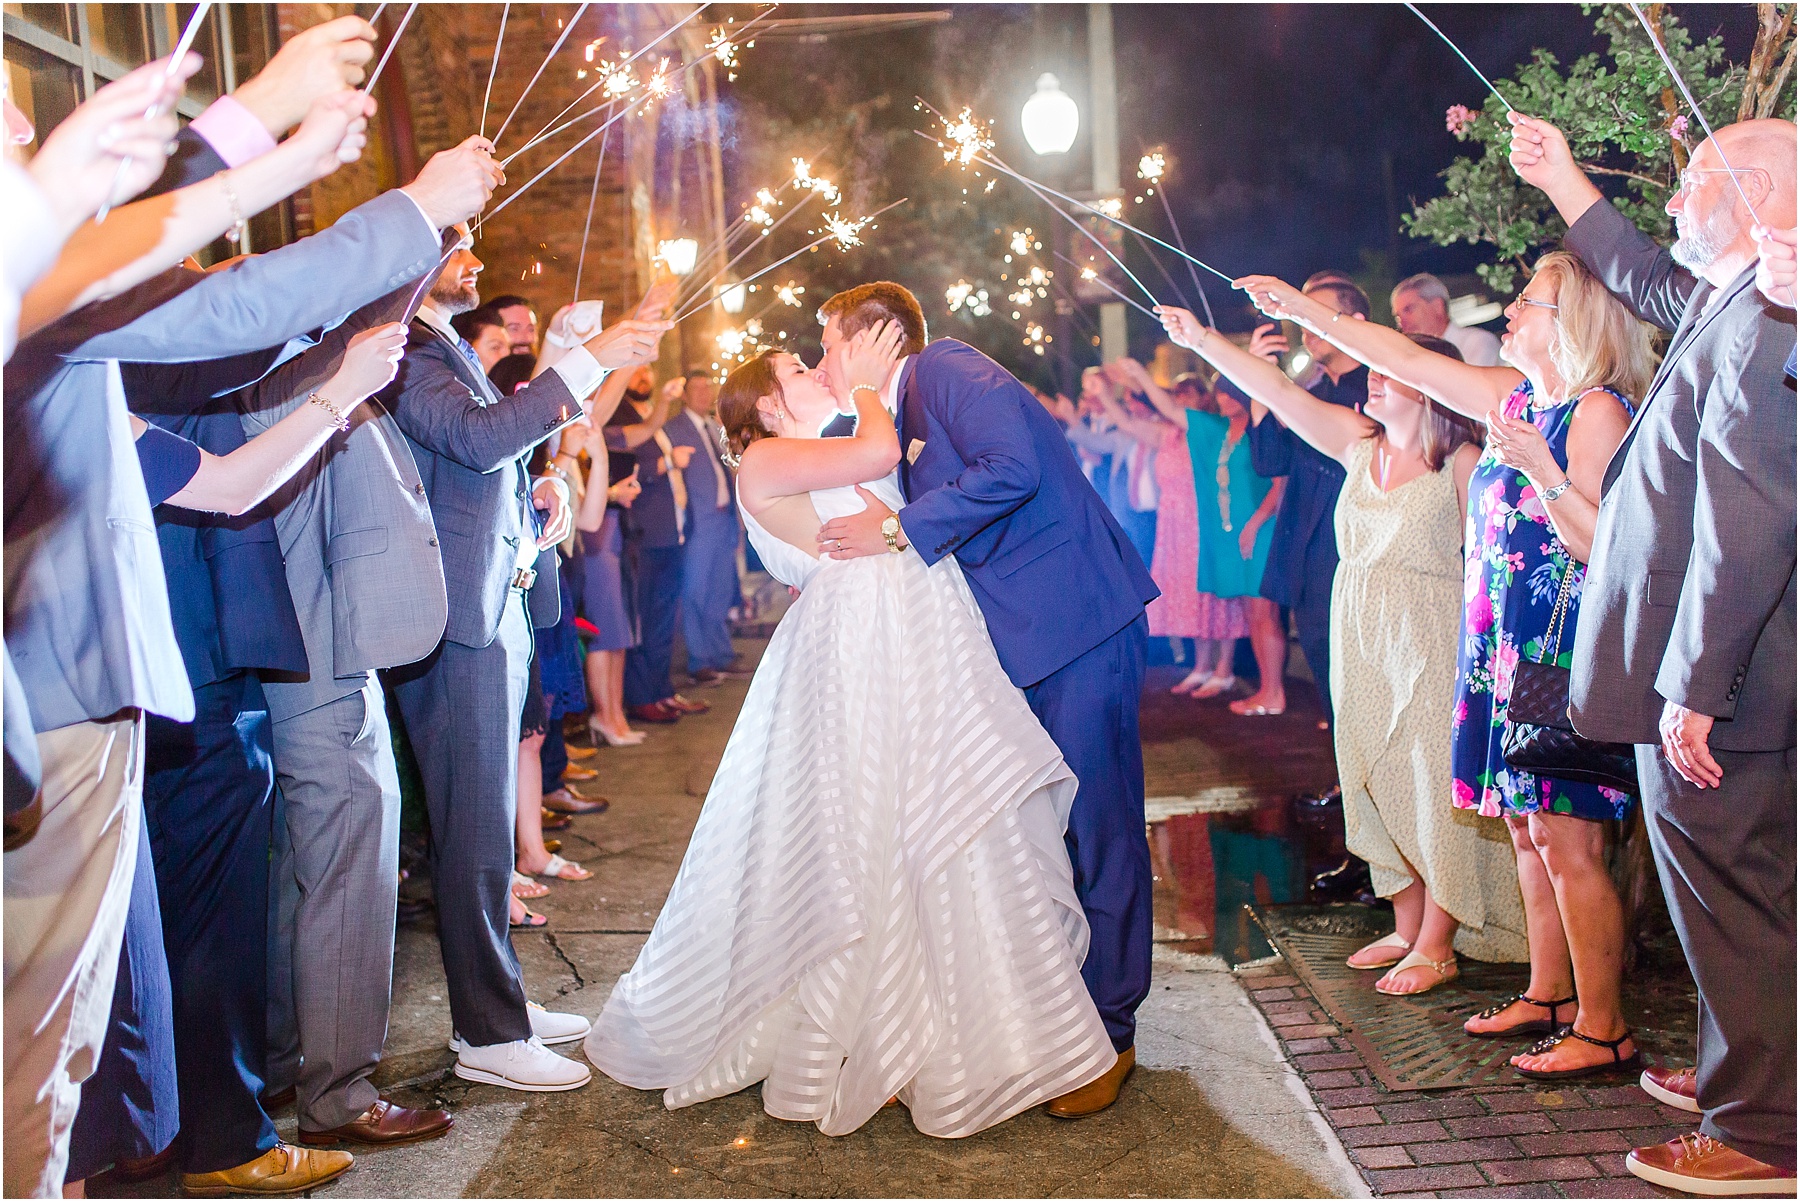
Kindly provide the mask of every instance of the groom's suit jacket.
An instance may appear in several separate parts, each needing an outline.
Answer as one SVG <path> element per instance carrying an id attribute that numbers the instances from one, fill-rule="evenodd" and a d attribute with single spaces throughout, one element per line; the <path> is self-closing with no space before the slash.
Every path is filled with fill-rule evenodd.
<path id="1" fill-rule="evenodd" d="M 975 349 L 954 339 L 940 339 L 903 365 L 900 389 L 901 483 L 909 502 L 899 515 L 907 539 L 929 565 L 954 552 L 984 615 L 1000 661 L 1015 685 L 1024 688 L 1042 681 L 1137 620 L 1159 591 L 1126 535 L 1082 473 L 1059 425 L 1008 371 Z"/>

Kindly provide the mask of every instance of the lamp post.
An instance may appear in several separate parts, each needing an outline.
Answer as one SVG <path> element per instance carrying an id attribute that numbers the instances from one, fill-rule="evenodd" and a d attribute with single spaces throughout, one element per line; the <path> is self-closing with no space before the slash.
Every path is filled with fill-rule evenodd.
<path id="1" fill-rule="evenodd" d="M 658 243 L 656 257 L 662 261 L 674 275 L 684 277 L 692 273 L 697 262 L 698 245 L 695 239 L 688 238 L 666 239 Z"/>
<path id="2" fill-rule="evenodd" d="M 1045 73 L 1039 76 L 1034 94 L 1026 100 L 1021 113 L 1021 128 L 1030 149 L 1037 156 L 1047 159 L 1064 157 L 1073 145 L 1080 128 L 1080 114 L 1076 102 L 1064 92 L 1055 74 Z M 1058 295 L 1054 300 L 1055 373 L 1059 390 L 1072 393 L 1074 369 L 1071 354 L 1073 300 Z M 1069 240 L 1060 223 L 1052 223 L 1045 235 L 1055 243 Z M 1072 280 L 1069 295 L 1073 295 Z"/>

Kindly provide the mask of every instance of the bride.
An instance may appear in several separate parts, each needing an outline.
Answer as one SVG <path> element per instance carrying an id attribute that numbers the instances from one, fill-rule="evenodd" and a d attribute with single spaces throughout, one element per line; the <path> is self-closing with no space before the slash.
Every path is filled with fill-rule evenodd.
<path id="1" fill-rule="evenodd" d="M 965 1137 L 1097 1079 L 1115 1063 L 1115 1052 L 1079 974 L 1089 939 L 1062 833 L 1077 781 L 997 660 L 980 612 L 952 556 L 929 568 L 911 551 L 840 561 L 815 557 L 821 522 L 864 508 L 857 485 L 898 510 L 898 433 L 879 388 L 896 358 L 900 330 L 884 325 L 837 346 L 816 371 L 786 352 L 769 352 L 737 369 L 718 398 L 749 537 L 772 576 L 803 591 L 777 628 L 754 677 L 669 897 L 633 968 L 617 984 L 584 1044 L 590 1062 L 629 1087 L 663 1090 L 667 1107 L 683 1107 L 761 1084 L 764 1109 L 775 1118 L 814 1122 L 826 1135 L 850 1134 L 896 1097 L 924 1134 Z M 860 418 L 854 438 L 819 438 L 845 397 Z"/>

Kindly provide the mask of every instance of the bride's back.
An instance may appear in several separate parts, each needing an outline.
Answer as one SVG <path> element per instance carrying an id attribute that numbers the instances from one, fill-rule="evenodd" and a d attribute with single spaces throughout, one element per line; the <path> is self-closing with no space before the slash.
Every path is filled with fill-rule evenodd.
<path id="1" fill-rule="evenodd" d="M 785 497 L 755 515 L 742 506 L 748 536 L 766 570 L 779 582 L 801 589 L 824 564 L 838 562 L 818 557 L 817 534 L 820 526 L 831 519 L 860 512 L 867 507 L 854 486 L 839 486 Z M 904 505 L 896 472 L 861 486 L 896 512 Z"/>

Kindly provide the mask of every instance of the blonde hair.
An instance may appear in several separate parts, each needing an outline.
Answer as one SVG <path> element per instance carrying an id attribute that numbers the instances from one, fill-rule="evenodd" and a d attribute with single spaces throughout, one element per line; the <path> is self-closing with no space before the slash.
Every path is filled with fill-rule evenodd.
<path id="1" fill-rule="evenodd" d="M 1575 398 L 1594 388 L 1607 388 L 1635 401 L 1641 400 L 1655 373 L 1656 360 L 1650 327 L 1636 318 L 1573 254 L 1557 250 L 1538 260 L 1533 275 L 1549 274 L 1554 281 L 1557 310 L 1553 316 L 1553 335 L 1549 350 L 1552 364 L 1561 377 L 1568 398 Z"/>

